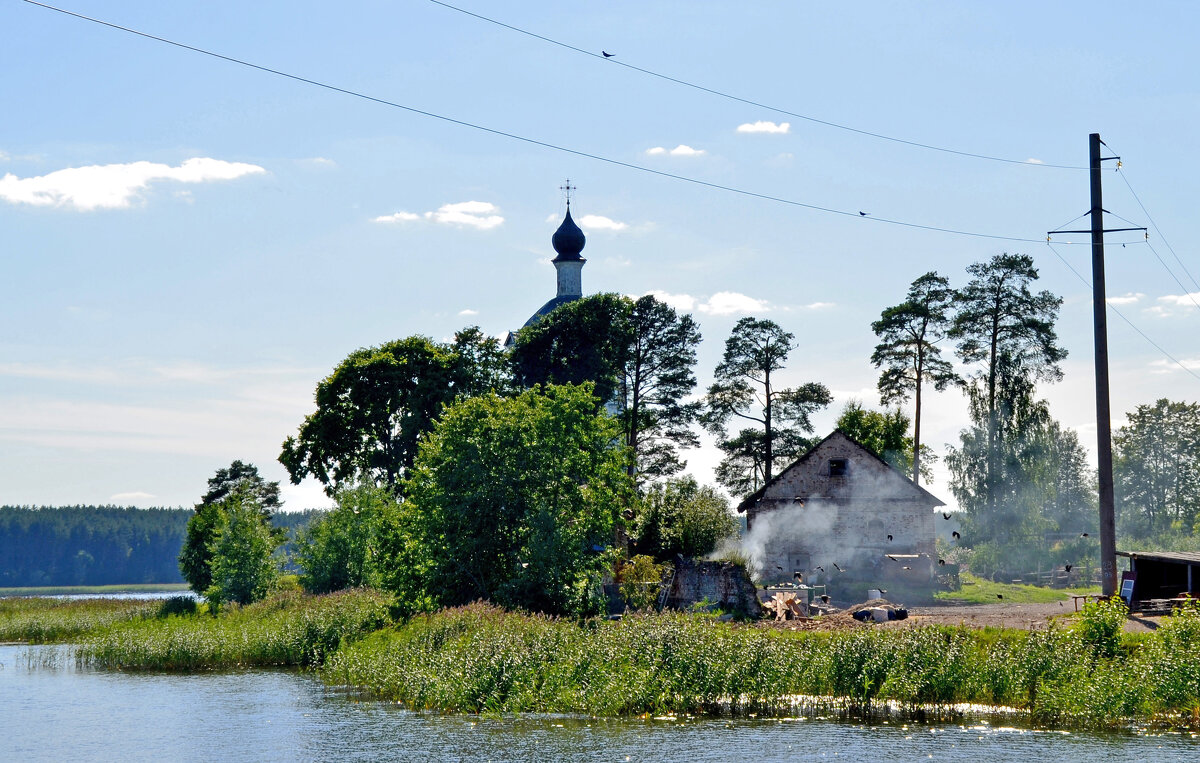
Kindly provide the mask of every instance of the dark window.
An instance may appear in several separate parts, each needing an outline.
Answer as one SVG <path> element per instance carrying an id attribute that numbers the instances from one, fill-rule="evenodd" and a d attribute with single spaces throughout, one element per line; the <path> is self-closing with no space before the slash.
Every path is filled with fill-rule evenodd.
<path id="1" fill-rule="evenodd" d="M 843 458 L 829 459 L 829 476 L 834 477 L 842 477 L 846 476 L 848 465 L 848 460 Z"/>

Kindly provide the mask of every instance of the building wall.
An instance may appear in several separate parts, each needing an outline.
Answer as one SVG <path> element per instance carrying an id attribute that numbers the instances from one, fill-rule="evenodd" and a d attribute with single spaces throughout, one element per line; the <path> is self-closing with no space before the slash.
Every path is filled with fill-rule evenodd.
<path id="1" fill-rule="evenodd" d="M 935 523 L 937 501 L 900 474 L 845 436 L 836 433 L 782 473 L 767 487 L 759 501 L 747 508 L 750 538 L 761 544 L 757 572 L 761 582 L 791 581 L 796 571 L 803 571 L 806 583 L 837 583 L 845 574 L 854 579 L 903 582 L 925 586 L 933 579 L 936 564 Z M 845 459 L 845 476 L 831 475 L 830 460 Z M 834 563 L 848 572 L 837 572 Z M 908 559 L 901 555 L 919 555 Z"/>

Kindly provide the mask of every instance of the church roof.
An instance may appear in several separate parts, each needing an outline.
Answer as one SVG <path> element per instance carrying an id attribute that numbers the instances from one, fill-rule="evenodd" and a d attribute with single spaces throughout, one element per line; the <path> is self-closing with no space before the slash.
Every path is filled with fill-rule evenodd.
<path id="1" fill-rule="evenodd" d="M 586 243 L 586 238 L 583 232 L 573 220 L 568 206 L 565 218 L 552 237 L 552 245 L 558 255 L 552 262 L 572 260 L 582 260 L 580 254 Z"/>
<path id="2" fill-rule="evenodd" d="M 543 317 L 548 314 L 561 305 L 571 302 L 580 298 L 578 295 L 562 295 L 551 299 L 546 303 L 523 324 L 522 328 L 530 326 L 536 323 Z"/>

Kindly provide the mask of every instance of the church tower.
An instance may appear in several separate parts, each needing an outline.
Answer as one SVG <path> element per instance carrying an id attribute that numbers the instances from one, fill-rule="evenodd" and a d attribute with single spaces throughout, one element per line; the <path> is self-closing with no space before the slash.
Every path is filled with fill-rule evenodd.
<path id="1" fill-rule="evenodd" d="M 551 242 L 557 256 L 552 261 L 556 271 L 557 290 L 556 296 L 547 302 L 524 323 L 522 327 L 532 325 L 559 306 L 582 297 L 581 272 L 586 260 L 580 256 L 586 242 L 585 235 L 571 217 L 569 192 L 572 188 L 569 182 L 564 188 L 568 191 L 566 213 L 564 219 L 552 237 Z"/>

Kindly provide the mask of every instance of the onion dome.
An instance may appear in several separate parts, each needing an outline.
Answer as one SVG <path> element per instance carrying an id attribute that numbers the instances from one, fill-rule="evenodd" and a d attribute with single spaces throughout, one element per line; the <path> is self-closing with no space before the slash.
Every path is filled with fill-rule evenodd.
<path id="1" fill-rule="evenodd" d="M 558 255 L 552 262 L 574 260 L 582 260 L 580 254 L 585 245 L 585 235 L 573 220 L 568 206 L 565 218 L 552 237 L 552 245 Z"/>

